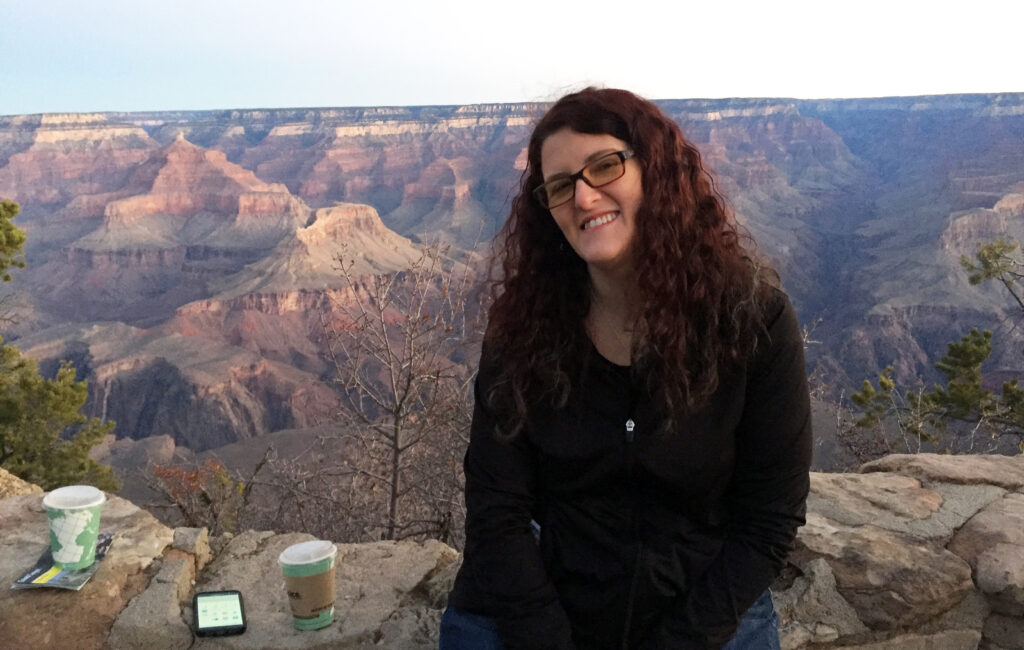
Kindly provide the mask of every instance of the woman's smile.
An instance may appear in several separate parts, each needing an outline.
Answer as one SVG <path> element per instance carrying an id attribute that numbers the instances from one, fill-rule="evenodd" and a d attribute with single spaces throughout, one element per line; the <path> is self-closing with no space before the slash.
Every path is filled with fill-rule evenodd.
<path id="1" fill-rule="evenodd" d="M 619 216 L 620 212 L 614 212 L 603 215 L 586 219 L 581 227 L 582 230 L 590 230 L 607 224 L 614 220 Z"/>

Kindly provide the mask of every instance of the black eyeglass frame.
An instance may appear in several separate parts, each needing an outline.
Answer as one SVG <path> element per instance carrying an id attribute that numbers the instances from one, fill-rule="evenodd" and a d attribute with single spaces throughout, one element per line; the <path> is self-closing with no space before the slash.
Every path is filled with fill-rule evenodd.
<path id="1" fill-rule="evenodd" d="M 550 180 L 541 184 L 532 191 L 534 198 L 546 209 L 550 210 L 561 206 L 574 198 L 576 183 L 581 179 L 591 188 L 599 188 L 609 184 L 625 176 L 625 162 L 631 158 L 635 157 L 635 153 L 631 148 L 620 151 L 610 152 L 592 161 L 575 173 L 565 177 Z M 593 165 L 611 156 L 617 156 L 622 164 L 622 173 L 614 178 L 595 186 L 585 175 L 586 170 Z M 566 200 L 550 206 L 547 201 L 547 194 L 544 190 L 547 184 L 556 181 L 569 180 L 573 189 L 572 192 Z"/>

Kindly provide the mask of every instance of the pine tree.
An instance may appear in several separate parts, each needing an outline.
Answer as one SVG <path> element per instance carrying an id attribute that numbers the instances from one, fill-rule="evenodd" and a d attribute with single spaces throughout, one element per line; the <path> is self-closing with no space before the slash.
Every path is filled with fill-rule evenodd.
<path id="1" fill-rule="evenodd" d="M 895 418 L 901 434 L 913 436 L 918 441 L 939 442 L 946 439 L 951 423 L 964 423 L 972 426 L 974 432 L 983 430 L 992 436 L 1014 435 L 1021 439 L 1019 446 L 1024 454 L 1024 388 L 1019 387 L 1017 379 L 1004 382 L 998 395 L 983 387 L 981 368 L 992 352 L 992 331 L 973 329 L 958 342 L 948 343 L 946 355 L 934 366 L 945 375 L 945 386 L 937 385 L 927 391 L 905 391 L 897 387 L 891 376 L 893 368 L 886 368 L 877 379 L 878 389 L 866 379 L 861 390 L 851 395 L 851 400 L 862 410 L 862 417 L 854 424 L 861 428 L 880 428 L 884 418 L 891 416 Z M 994 241 L 980 246 L 974 258 L 963 256 L 959 263 L 968 273 L 969 281 L 973 286 L 989 280 L 998 280 L 1019 308 L 1019 318 L 1024 319 L 1024 256 L 1019 243 L 999 238 Z"/>
<path id="2" fill-rule="evenodd" d="M 41 377 L 35 361 L 23 358 L 16 347 L 0 344 L 0 466 L 19 477 L 48 489 L 75 483 L 83 483 L 114 491 L 118 486 L 110 468 L 88 457 L 89 451 L 114 427 L 112 422 L 102 423 L 96 418 L 88 419 L 78 412 L 87 398 L 87 382 L 76 381 L 74 368 L 66 361 L 52 380 Z M 68 439 L 62 439 L 61 433 L 75 426 L 78 431 Z"/>
<path id="3" fill-rule="evenodd" d="M 114 426 L 112 422 L 103 423 L 94 418 L 89 419 L 79 413 L 87 398 L 87 381 L 76 381 L 74 368 L 65 361 L 52 380 L 41 377 L 36 361 L 23 358 L 18 348 L 4 344 L 0 337 L 0 466 L 19 477 L 48 489 L 75 483 L 87 483 L 103 489 L 113 490 L 119 488 L 111 470 L 88 457 L 89 452 Z M 7 269 L 25 267 L 22 251 L 26 234 L 10 222 L 19 212 L 19 205 L 6 200 L 0 203 L 0 278 L 5 282 L 11 279 Z M 66 432 L 73 435 L 63 437 Z"/>
<path id="4" fill-rule="evenodd" d="M 21 268 L 25 266 L 23 251 L 26 236 L 24 231 L 14 225 L 12 221 L 18 214 L 20 209 L 18 204 L 7 200 L 0 200 L 0 280 L 7 283 L 12 278 L 7 270 L 11 267 Z"/>

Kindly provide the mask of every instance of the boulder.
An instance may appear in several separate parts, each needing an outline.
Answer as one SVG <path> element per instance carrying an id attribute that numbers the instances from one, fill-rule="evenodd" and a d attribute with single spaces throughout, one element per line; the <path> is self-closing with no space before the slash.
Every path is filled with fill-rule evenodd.
<path id="1" fill-rule="evenodd" d="M 0 547 L 0 600 L 0 645 L 13 648 L 69 648 L 84 649 L 105 647 L 108 634 L 115 620 L 133 598 L 144 590 L 150 581 L 149 568 L 171 542 L 173 532 L 144 510 L 125 500 L 110 495 L 102 510 L 100 531 L 114 533 L 113 542 L 94 576 L 78 591 L 51 589 L 10 590 L 6 587 L 32 567 L 49 544 L 46 515 L 42 507 L 42 494 L 31 494 L 0 500 L 0 521 L 4 522 Z"/>
<path id="2" fill-rule="evenodd" d="M 1011 493 L 987 506 L 960 529 L 949 544 L 949 549 L 967 561 L 974 571 L 974 578 L 978 587 L 988 598 L 995 611 L 1014 616 L 1024 616 L 1024 494 Z"/>
<path id="3" fill-rule="evenodd" d="M 172 547 L 189 554 L 194 558 L 194 574 L 202 571 L 212 558 L 212 553 L 209 543 L 208 528 L 195 528 L 179 527 L 174 530 Z"/>
<path id="4" fill-rule="evenodd" d="M 837 474 L 811 473 L 811 492 L 808 499 L 808 510 L 819 513 L 834 521 L 851 526 L 870 524 L 899 533 L 946 542 L 955 531 L 984 506 L 1005 494 L 1005 488 L 989 485 L 966 485 L 933 481 L 926 489 L 918 479 L 891 473 L 877 473 L 863 474 Z"/>
<path id="5" fill-rule="evenodd" d="M 834 572 L 839 593 L 855 608 L 861 621 L 873 629 L 896 629 L 920 624 L 958 604 L 973 589 L 970 566 L 958 556 L 940 547 L 912 537 L 900 535 L 873 525 L 846 526 L 813 512 L 807 515 L 807 524 L 798 532 L 796 557 L 823 557 Z"/>
<path id="6" fill-rule="evenodd" d="M 837 591 L 836 579 L 829 564 L 821 558 L 814 558 L 802 568 L 803 575 L 795 579 L 790 589 L 773 594 L 774 603 L 780 618 L 780 638 L 783 648 L 798 648 L 810 643 L 825 643 L 834 641 L 840 637 L 864 633 L 868 629 L 860 620 L 855 609 Z"/>
<path id="7" fill-rule="evenodd" d="M 949 630 L 981 630 L 992 611 L 985 597 L 978 590 L 973 590 L 956 606 L 939 616 L 916 628 L 915 632 L 922 634 L 934 634 Z"/>

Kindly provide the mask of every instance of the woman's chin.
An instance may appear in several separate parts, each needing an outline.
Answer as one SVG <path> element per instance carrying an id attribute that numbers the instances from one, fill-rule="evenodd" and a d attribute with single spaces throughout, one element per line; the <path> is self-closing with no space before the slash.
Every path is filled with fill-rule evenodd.
<path id="1" fill-rule="evenodd" d="M 593 270 L 605 273 L 609 273 L 625 269 L 629 267 L 628 255 L 623 252 L 580 255 L 589 268 Z"/>

